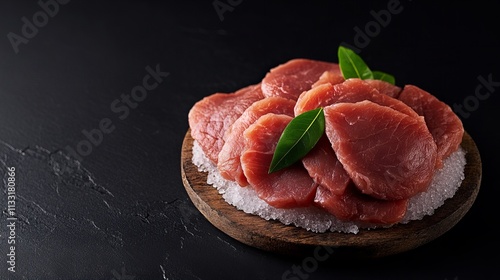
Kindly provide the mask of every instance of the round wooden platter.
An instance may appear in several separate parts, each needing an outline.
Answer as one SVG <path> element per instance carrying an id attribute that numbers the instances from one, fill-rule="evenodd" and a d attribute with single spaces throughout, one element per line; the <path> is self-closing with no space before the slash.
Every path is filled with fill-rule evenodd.
<path id="1" fill-rule="evenodd" d="M 400 224 L 383 229 L 360 230 L 359 234 L 351 234 L 334 232 L 316 233 L 290 225 L 285 225 L 278 221 L 269 221 L 254 215 L 245 213 L 226 203 L 216 189 L 206 183 L 207 174 L 199 171 L 192 161 L 192 152 L 193 140 L 188 129 L 183 142 L 181 157 L 181 173 L 184 186 L 190 198 L 199 211 L 216 227 L 233 238 L 245 244 L 260 249 L 290 256 L 304 256 L 323 246 L 330 248 L 333 257 L 358 259 L 380 257 L 392 255 L 410 250 L 429 242 L 442 235 L 454 226 L 466 214 L 473 204 L 479 191 L 482 173 L 481 158 L 475 143 L 466 131 L 461 144 L 466 151 L 466 158 L 465 177 L 455 196 L 445 201 L 444 205 L 437 209 L 433 215 L 405 224 Z"/>

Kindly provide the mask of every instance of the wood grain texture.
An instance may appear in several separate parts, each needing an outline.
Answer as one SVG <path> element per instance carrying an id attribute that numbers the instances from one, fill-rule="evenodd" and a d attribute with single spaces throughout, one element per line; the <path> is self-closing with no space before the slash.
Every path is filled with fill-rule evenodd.
<path id="1" fill-rule="evenodd" d="M 432 216 L 427 216 L 423 219 L 405 224 L 401 224 L 385 229 L 360 230 L 359 234 L 351 234 L 331 232 L 321 233 L 315 233 L 290 225 L 285 225 L 278 221 L 267 221 L 255 215 L 248 214 L 238 210 L 224 201 L 216 189 L 206 183 L 207 174 L 203 172 L 198 172 L 197 167 L 191 162 L 193 141 L 188 129 L 183 142 L 181 156 L 181 173 L 184 186 L 190 198 L 199 211 L 216 227 L 233 238 L 247 245 L 267 251 L 283 254 L 297 256 L 309 254 L 319 246 L 333 247 L 333 257 L 346 258 L 370 258 L 387 256 L 396 254 L 410 250 L 429 242 L 440 236 L 457 224 L 473 205 L 480 188 L 482 170 L 480 154 L 472 138 L 466 131 L 462 141 L 462 146 L 466 151 L 466 157 L 465 178 L 454 197 L 445 201 L 444 205 L 436 210 Z"/>

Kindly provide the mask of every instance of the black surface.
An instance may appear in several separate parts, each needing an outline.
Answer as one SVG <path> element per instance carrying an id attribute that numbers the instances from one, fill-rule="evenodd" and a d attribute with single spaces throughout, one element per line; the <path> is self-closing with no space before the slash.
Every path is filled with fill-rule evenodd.
<path id="1" fill-rule="evenodd" d="M 50 7 L 53 16 L 43 16 L 38 1 L 8 1 L 0 2 L 0 175 L 3 179 L 0 201 L 0 279 L 461 279 L 497 279 L 499 243 L 496 229 L 498 189 L 495 173 L 499 138 L 497 119 L 500 86 L 498 14 L 493 1 L 480 4 L 476 1 L 466 4 L 454 2 L 425 4 L 421 1 L 402 1 L 385 25 L 373 30 L 372 37 L 364 46 L 356 42 L 356 27 L 361 29 L 374 24 L 374 14 L 395 1 L 362 1 L 267 2 L 218 0 L 235 6 L 219 17 L 212 1 L 74 1 Z M 395 74 L 398 85 L 415 84 L 429 91 L 448 104 L 466 104 L 466 112 L 460 115 L 466 129 L 477 143 L 483 162 L 483 184 L 473 208 L 458 225 L 437 240 L 410 252 L 378 260 L 349 262 L 315 261 L 312 256 L 296 259 L 273 255 L 238 243 L 209 224 L 189 201 L 180 177 L 180 147 L 187 128 L 187 112 L 196 101 L 215 92 L 229 92 L 260 81 L 269 69 L 292 58 L 302 57 L 337 62 L 336 49 L 342 43 L 359 47 L 362 55 L 372 68 Z M 8 271 L 8 233 L 7 192 L 9 167 L 16 167 L 15 274 Z M 161 81 L 126 113 L 120 98 L 142 83 L 148 67 L 162 71 Z M 37 31 L 24 27 L 27 35 L 16 51 L 11 41 L 14 35 L 23 36 L 24 17 L 33 24 L 33 16 L 40 26 Z M 68 149 L 85 148 L 85 131 L 94 133 L 93 150 L 80 150 L 88 155 L 74 157 Z M 481 77 L 495 81 L 491 88 L 483 87 L 478 98 L 474 95 Z M 102 121 L 113 130 L 98 137 L 96 131 Z"/>

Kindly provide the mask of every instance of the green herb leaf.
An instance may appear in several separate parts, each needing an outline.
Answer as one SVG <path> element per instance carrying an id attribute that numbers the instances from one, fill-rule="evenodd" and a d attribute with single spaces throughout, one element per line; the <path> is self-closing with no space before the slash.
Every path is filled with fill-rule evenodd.
<path id="1" fill-rule="evenodd" d="M 287 125 L 278 141 L 268 172 L 271 173 L 287 167 L 293 164 L 304 157 L 313 148 L 324 133 L 325 127 L 325 119 L 322 107 L 306 112 L 296 117 Z M 353 51 L 340 45 L 338 51 L 339 66 L 343 76 L 346 79 L 353 78 L 382 80 L 395 85 L 395 79 L 392 75 L 379 71 L 371 71 L 362 58 Z"/>
<path id="2" fill-rule="evenodd" d="M 325 121 L 323 108 L 319 108 L 305 112 L 295 117 L 285 128 L 277 144 L 268 173 L 271 173 L 280 170 L 289 166 L 296 162 L 306 155 L 316 144 L 323 134 L 325 129 Z"/>
<path id="3" fill-rule="evenodd" d="M 367 65 L 362 59 L 362 58 L 353 51 L 345 47 L 339 46 L 338 52 L 339 66 L 341 70 L 342 74 L 345 79 L 353 78 L 368 79 L 375 79 L 385 81 L 394 85 L 395 85 L 395 78 L 391 75 L 384 72 L 378 71 L 371 71 Z"/>
<path id="4" fill-rule="evenodd" d="M 367 65 L 362 59 L 362 58 L 353 51 L 345 47 L 339 46 L 338 52 L 339 66 L 343 76 L 346 79 L 352 78 L 369 79 L 374 79 L 373 74 Z"/>
<path id="5" fill-rule="evenodd" d="M 393 85 L 395 85 L 395 77 L 389 74 L 379 71 L 373 71 L 373 78 L 379 80 L 385 81 Z"/>

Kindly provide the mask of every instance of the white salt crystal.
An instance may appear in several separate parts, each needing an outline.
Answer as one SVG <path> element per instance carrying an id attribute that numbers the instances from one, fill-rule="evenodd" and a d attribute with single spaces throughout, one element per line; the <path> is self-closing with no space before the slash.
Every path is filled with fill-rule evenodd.
<path id="1" fill-rule="evenodd" d="M 332 215 L 314 206 L 301 208 L 285 209 L 274 208 L 258 197 L 254 190 L 250 187 L 241 187 L 235 182 L 224 179 L 219 173 L 216 166 L 206 157 L 198 143 L 194 140 L 193 147 L 193 156 L 192 161 L 198 168 L 199 172 L 208 172 L 207 183 L 216 188 L 226 202 L 247 213 L 259 216 L 267 220 L 277 220 L 287 225 L 291 224 L 303 228 L 312 232 L 340 232 L 357 234 L 361 228 L 369 228 L 368 226 L 359 224 L 352 222 L 345 222 L 337 219 Z M 423 218 L 427 215 L 432 215 L 436 209 L 443 205 L 445 200 L 452 197 L 458 189 L 464 177 L 464 168 L 466 163 L 464 150 L 460 148 L 445 160 L 443 168 L 437 171 L 429 188 L 426 192 L 417 195 L 410 199 L 407 211 L 401 223 L 407 223 L 413 220 L 419 220 Z"/>
<path id="2" fill-rule="evenodd" d="M 407 223 L 412 220 L 419 220 L 423 218 L 427 215 L 432 215 L 436 209 L 443 205 L 445 200 L 452 197 L 458 189 L 463 179 L 465 178 L 464 169 L 466 163 L 465 156 L 465 151 L 460 147 L 457 151 L 453 153 L 447 158 L 443 162 L 444 165 L 442 169 L 436 171 L 436 172 L 429 188 L 426 192 L 418 194 L 411 198 L 409 202 L 408 209 L 401 223 Z"/>

